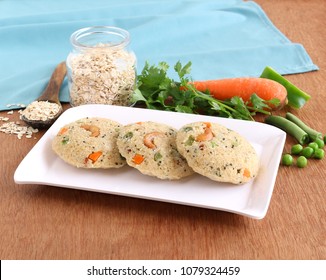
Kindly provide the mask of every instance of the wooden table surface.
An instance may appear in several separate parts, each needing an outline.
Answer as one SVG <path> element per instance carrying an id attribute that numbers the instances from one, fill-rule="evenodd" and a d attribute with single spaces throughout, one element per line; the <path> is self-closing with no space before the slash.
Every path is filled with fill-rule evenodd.
<path id="1" fill-rule="evenodd" d="M 14 136 L 0 133 L 1 148 L 0 153 L 1 170 L 0 193 L 0 259 L 326 259 L 326 209 L 325 205 L 326 191 L 326 160 L 311 160 L 305 169 L 280 167 L 269 209 L 265 218 L 258 220 L 224 212 L 139 199 L 40 185 L 18 185 L 14 183 L 14 172 L 21 161 L 42 136 L 42 132 L 35 135 L 36 139 L 18 139 Z M 326 4 L 325 0 L 281 0 L 275 1 L 257 0 L 272 21 L 291 41 L 303 44 L 312 59 L 320 67 L 319 71 L 287 76 L 289 80 L 312 95 L 312 99 L 303 109 L 293 112 L 316 129 L 326 133 L 326 33 L 325 24 Z M 284 148 L 288 150 L 294 141 L 288 137 Z M 10 119 L 17 119 L 17 112 Z M 6 112 L 1 112 L 0 116 L 7 116 Z"/>

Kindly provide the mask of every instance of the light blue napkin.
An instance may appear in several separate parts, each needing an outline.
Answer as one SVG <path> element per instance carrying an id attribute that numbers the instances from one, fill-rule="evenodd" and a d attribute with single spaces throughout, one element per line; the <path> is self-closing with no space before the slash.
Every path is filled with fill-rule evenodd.
<path id="1" fill-rule="evenodd" d="M 140 72 L 146 61 L 152 64 L 165 60 L 172 68 L 177 61 L 184 63 L 192 62 L 192 78 L 199 80 L 243 76 L 259 76 L 265 66 L 269 65 L 282 74 L 298 73 L 319 69 L 313 63 L 302 45 L 291 42 L 275 27 L 261 8 L 255 2 L 236 0 L 164 0 L 137 0 L 133 1 L 125 0 L 116 1 L 110 0 L 77 1 L 57 0 L 22 0 L 18 1 L 2 0 L 0 4 L 0 94 L 1 98 L 0 110 L 7 110 L 6 105 L 21 103 L 28 104 L 38 97 L 46 86 L 52 72 L 57 64 L 66 58 L 71 49 L 69 37 L 77 29 L 89 26 L 102 25 L 117 26 L 128 30 L 131 35 L 131 47 L 136 54 L 138 62 L 137 67 Z M 67 84 L 65 80 L 60 93 L 60 99 L 65 102 L 69 101 Z"/>

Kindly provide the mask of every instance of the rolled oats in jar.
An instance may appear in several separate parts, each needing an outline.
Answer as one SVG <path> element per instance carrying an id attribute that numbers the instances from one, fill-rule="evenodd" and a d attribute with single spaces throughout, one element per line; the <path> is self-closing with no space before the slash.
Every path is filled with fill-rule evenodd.
<path id="1" fill-rule="evenodd" d="M 96 26 L 94 27 L 89 27 L 78 30 L 72 34 L 70 39 L 73 49 L 70 53 L 67 58 L 68 80 L 71 106 L 76 106 L 84 104 L 105 104 L 127 106 L 131 105 L 131 100 L 136 81 L 136 56 L 129 48 L 130 39 L 129 32 L 121 28 L 106 26 Z"/>

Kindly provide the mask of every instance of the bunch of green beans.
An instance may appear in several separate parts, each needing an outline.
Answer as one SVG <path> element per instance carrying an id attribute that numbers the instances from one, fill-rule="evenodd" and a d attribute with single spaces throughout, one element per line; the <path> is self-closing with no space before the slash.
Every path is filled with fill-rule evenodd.
<path id="1" fill-rule="evenodd" d="M 288 112 L 287 112 L 285 118 L 280 116 L 272 116 L 274 115 L 268 116 L 265 120 L 265 122 L 272 125 L 277 127 L 296 138 L 296 139 L 301 145 L 306 144 L 317 139 L 322 139 L 322 133 L 315 130 L 310 127 L 301 120 L 296 116 Z"/>

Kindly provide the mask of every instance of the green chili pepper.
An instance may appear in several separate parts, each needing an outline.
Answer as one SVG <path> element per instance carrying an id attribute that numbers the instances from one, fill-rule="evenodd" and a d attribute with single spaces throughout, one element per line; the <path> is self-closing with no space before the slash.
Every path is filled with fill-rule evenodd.
<path id="1" fill-rule="evenodd" d="M 305 103 L 310 100 L 311 96 L 294 85 L 280 74 L 270 67 L 268 65 L 263 71 L 260 77 L 270 79 L 275 81 L 281 84 L 286 88 L 287 92 L 288 105 L 296 109 L 299 109 L 304 106 Z"/>

